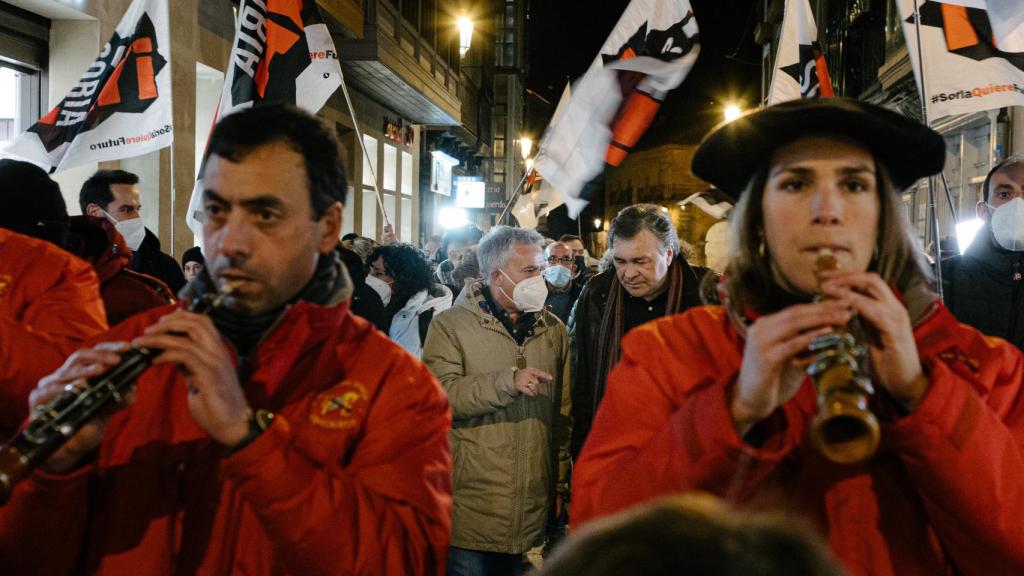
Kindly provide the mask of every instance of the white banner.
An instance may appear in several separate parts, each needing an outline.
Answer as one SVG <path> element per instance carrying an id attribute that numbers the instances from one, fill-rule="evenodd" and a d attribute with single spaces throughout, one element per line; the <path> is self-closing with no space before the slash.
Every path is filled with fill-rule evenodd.
<path id="1" fill-rule="evenodd" d="M 315 115 L 341 85 L 342 75 L 339 58 L 328 29 L 314 0 L 242 0 L 238 12 L 236 32 L 216 121 L 232 112 L 257 105 L 287 103 L 294 104 Z M 190 201 L 186 221 L 196 235 L 201 237 L 201 188 L 197 181 Z"/>
<path id="2" fill-rule="evenodd" d="M 602 172 L 609 156 L 623 157 L 647 127 L 667 93 L 681 83 L 692 68 L 699 52 L 698 28 L 688 0 L 632 0 L 591 66 L 575 86 L 569 103 L 561 117 L 550 124 L 541 144 L 545 154 L 537 156 L 536 166 L 548 185 L 566 197 L 571 217 L 576 218 L 589 199 L 579 197 L 584 185 Z M 633 135 L 624 142 L 618 139 L 618 128 Z"/>
<path id="3" fill-rule="evenodd" d="M 87 163 L 120 159 L 142 155 L 170 145 L 173 139 L 171 88 L 170 40 L 168 28 L 168 0 L 135 0 L 124 15 L 113 36 L 93 63 L 64 99 L 51 111 L 6 148 L 3 155 L 33 162 L 52 172 Z"/>
<path id="4" fill-rule="evenodd" d="M 930 0 L 897 0 L 909 53 L 916 77 L 919 91 L 928 103 L 929 122 L 953 114 L 965 114 L 1011 106 L 1024 105 L 1024 54 L 1002 51 L 993 44 L 989 15 L 983 10 Z M 917 35 L 914 19 L 914 5 L 916 1 L 919 11 L 925 86 L 921 81 L 921 63 L 918 58 Z"/>
<path id="5" fill-rule="evenodd" d="M 992 30 L 996 46 L 1000 49 L 1007 52 L 1024 52 L 1024 5 L 1021 4 L 1021 0 L 944 0 L 946 4 L 955 5 L 986 10 Z"/>

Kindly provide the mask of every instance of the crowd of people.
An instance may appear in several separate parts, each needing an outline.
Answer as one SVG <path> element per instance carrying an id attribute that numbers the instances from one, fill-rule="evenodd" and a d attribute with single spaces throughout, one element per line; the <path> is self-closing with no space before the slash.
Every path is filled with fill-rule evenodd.
<path id="1" fill-rule="evenodd" d="M 9 438 L 34 417 L 52 413 L 47 403 L 119 364 L 132 346 L 158 351 L 132 392 L 65 434 L 70 438 L 14 489 L 0 512 L 0 569 L 9 574 L 430 574 L 460 576 L 623 574 L 903 575 L 1024 573 L 1024 524 L 1014 512 L 1024 506 L 1024 360 L 1020 257 L 1024 250 L 1024 158 L 1012 157 L 992 168 L 977 209 L 986 227 L 965 255 L 942 262 L 943 305 L 932 272 L 900 211 L 898 194 L 919 179 L 941 171 L 946 152 L 942 137 L 917 122 L 869 104 L 839 98 L 788 102 L 748 114 L 709 133 L 695 154 L 692 171 L 733 199 L 727 265 L 722 275 L 691 262 L 670 216 L 655 205 L 629 205 L 611 220 L 602 267 L 576 235 L 549 238 L 524 227 L 463 225 L 416 246 L 397 242 L 389 227 L 381 241 L 341 233 L 347 182 L 338 141 L 328 127 L 296 108 L 263 105 L 228 116 L 212 131 L 202 178 L 202 243 L 174 262 L 142 222 L 137 175 L 101 169 L 81 186 L 79 216 L 69 217 L 61 191 L 45 172 L 27 163 L 0 159 L 0 185 L 10 199 L 0 222 L 0 431 Z M 852 464 L 830 460 L 816 445 L 820 397 L 821 343 L 836 335 L 856 342 L 839 387 L 865 386 L 871 394 L 858 407 L 881 430 L 872 456 Z M 4 467 L 9 453 L 0 451 L 0 484 L 12 483 Z M 217 303 L 206 312 L 192 309 L 203 298 Z"/>

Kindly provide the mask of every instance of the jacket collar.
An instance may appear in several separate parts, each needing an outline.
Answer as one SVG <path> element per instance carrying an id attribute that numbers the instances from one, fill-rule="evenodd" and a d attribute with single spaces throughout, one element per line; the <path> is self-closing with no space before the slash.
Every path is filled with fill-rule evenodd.
<path id="1" fill-rule="evenodd" d="M 997 246 L 992 235 L 990 224 L 986 223 L 984 227 L 980 230 L 966 251 L 964 255 L 978 260 L 987 266 L 1001 270 L 1024 258 L 1024 253 L 1009 251 Z"/>
<path id="2" fill-rule="evenodd" d="M 481 290 L 484 285 L 483 279 L 464 287 L 458 298 L 454 307 L 467 309 L 480 319 L 481 324 L 500 323 L 499 319 L 493 314 Z M 555 316 L 545 309 L 536 313 L 537 320 L 534 326 L 537 329 L 553 325 L 557 320 Z"/>

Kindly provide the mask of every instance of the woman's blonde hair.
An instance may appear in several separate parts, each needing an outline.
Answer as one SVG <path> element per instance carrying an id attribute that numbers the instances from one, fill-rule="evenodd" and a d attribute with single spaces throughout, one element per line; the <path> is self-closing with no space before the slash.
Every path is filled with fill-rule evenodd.
<path id="1" fill-rule="evenodd" d="M 772 270 L 770 249 L 765 242 L 763 200 L 770 164 L 766 161 L 749 181 L 731 215 L 725 286 L 731 312 L 741 314 L 748 309 L 768 313 L 781 309 L 800 296 L 779 283 Z M 912 234 L 908 223 L 901 213 L 897 190 L 884 166 L 876 161 L 877 192 L 879 196 L 879 224 L 874 256 L 868 270 L 877 272 L 883 279 L 902 293 L 923 283 L 931 283 L 932 277 L 916 237 Z"/>

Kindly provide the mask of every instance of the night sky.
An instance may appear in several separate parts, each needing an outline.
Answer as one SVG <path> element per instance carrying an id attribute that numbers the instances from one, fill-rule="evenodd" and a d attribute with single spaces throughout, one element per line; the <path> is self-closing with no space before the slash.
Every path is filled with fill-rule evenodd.
<path id="1" fill-rule="evenodd" d="M 637 147 L 645 148 L 667 142 L 696 142 L 711 127 L 722 119 L 722 107 L 726 101 L 738 101 L 747 107 L 756 105 L 760 95 L 760 47 L 752 42 L 757 22 L 756 5 L 762 0 L 691 0 L 701 37 L 701 51 L 694 69 L 683 83 L 670 94 L 654 123 Z M 526 86 L 551 102 L 550 111 L 536 99 L 529 105 L 541 112 L 530 120 L 529 129 L 540 137 L 568 78 L 575 80 L 585 72 L 627 5 L 629 0 L 532 0 L 530 8 L 531 15 L 527 27 L 529 71 Z"/>

